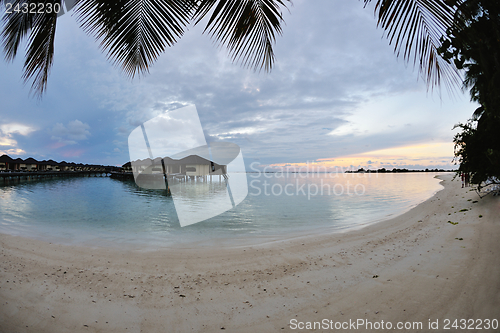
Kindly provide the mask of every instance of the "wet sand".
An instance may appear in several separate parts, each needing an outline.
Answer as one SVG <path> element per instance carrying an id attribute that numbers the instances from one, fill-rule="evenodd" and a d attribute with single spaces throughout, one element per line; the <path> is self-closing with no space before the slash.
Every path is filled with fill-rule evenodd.
<path id="1" fill-rule="evenodd" d="M 385 326 L 376 332 L 404 330 L 386 329 L 388 321 L 395 327 L 398 322 L 422 322 L 421 328 L 407 331 L 467 331 L 451 327 L 455 319 L 500 320 L 500 198 L 491 196 L 481 199 L 469 188 L 462 189 L 460 180 L 451 180 L 452 175 L 442 175 L 444 190 L 399 217 L 345 233 L 308 236 L 255 246 L 172 249 L 145 251 L 60 245 L 0 233 L 0 332 L 201 332 L 290 332 L 315 321 L 336 332 L 335 324 L 345 326 L 350 321 L 364 320 L 364 325 L 357 327 L 359 331 L 373 331 L 383 319 Z M 429 321 L 438 323 L 438 329 L 429 330 Z M 445 330 L 446 319 L 450 320 L 449 330 Z M 370 320 L 373 330 L 365 324 Z"/>

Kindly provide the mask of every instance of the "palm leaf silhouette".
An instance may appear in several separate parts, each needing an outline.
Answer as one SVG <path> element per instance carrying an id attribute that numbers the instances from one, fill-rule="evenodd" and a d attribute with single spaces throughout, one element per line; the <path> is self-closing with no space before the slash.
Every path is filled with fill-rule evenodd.
<path id="1" fill-rule="evenodd" d="M 56 12 L 39 14 L 39 13 L 32 14 L 28 12 L 24 13 L 20 11 L 12 11 L 12 14 L 5 14 L 2 20 L 5 28 L 2 32 L 2 46 L 4 47 L 5 57 L 7 61 L 12 61 L 15 57 L 22 42 L 29 34 L 23 77 L 25 81 L 33 80 L 31 90 L 40 97 L 46 89 L 50 70 L 53 62 L 55 33 L 56 29 L 57 16 Z M 4 8 L 8 2 L 12 3 L 13 7 L 33 3 L 38 3 L 38 1 L 24 1 L 20 0 L 10 1 L 3 0 Z M 49 1 L 52 5 L 57 4 L 61 5 L 61 1 Z"/>
<path id="2" fill-rule="evenodd" d="M 378 17 L 378 25 L 384 29 L 390 44 L 394 44 L 394 50 L 398 57 L 403 53 L 404 61 L 413 61 L 414 66 L 418 65 L 421 74 L 429 87 L 440 86 L 442 81 L 449 90 L 460 86 L 462 81 L 460 74 L 454 64 L 449 63 L 439 56 L 438 49 L 441 45 L 440 38 L 445 34 L 447 29 L 455 24 L 454 17 L 457 7 L 462 2 L 458 0 L 377 0 L 375 7 L 375 12 Z M 364 0 L 366 5 L 372 0 Z"/>
<path id="3" fill-rule="evenodd" d="M 171 46 L 183 35 L 185 27 L 189 24 L 195 5 L 195 1 L 177 0 L 125 0 L 109 1 L 85 0 L 79 2 L 75 10 L 79 21 L 83 29 L 100 41 L 100 47 L 107 53 L 108 57 L 115 65 L 119 65 L 128 76 L 133 77 L 137 74 L 146 73 L 151 65 L 166 48 Z"/>
<path id="4" fill-rule="evenodd" d="M 205 30 L 221 44 L 226 45 L 234 62 L 235 61 L 241 60 L 244 65 L 255 69 L 264 68 L 267 72 L 271 69 L 274 62 L 274 58 L 273 45 L 275 41 L 276 34 L 282 34 L 281 24 L 283 20 L 279 5 L 286 7 L 284 2 L 280 0 L 255 0 L 251 1 L 231 0 L 206 0 L 201 2 L 194 15 L 197 24 L 214 8 L 212 14 L 209 19 Z"/>
<path id="5" fill-rule="evenodd" d="M 271 70 L 275 59 L 273 48 L 276 38 L 282 31 L 281 25 L 283 21 L 281 10 L 289 0 L 97 0 L 78 0 L 75 9 L 75 14 L 83 30 L 98 40 L 100 48 L 106 53 L 109 60 L 124 71 L 130 77 L 146 73 L 162 52 L 181 38 L 190 23 L 198 24 L 207 16 L 208 20 L 205 31 L 221 45 L 227 47 L 231 58 L 249 68 Z M 443 80 L 448 88 L 460 85 L 461 79 L 458 71 L 454 65 L 446 62 L 438 55 L 439 39 L 452 24 L 457 5 L 463 0 L 377 0 L 375 10 L 378 16 L 378 23 L 386 32 L 390 44 L 394 44 L 395 52 L 418 67 L 429 87 L 439 86 Z M 14 59 L 22 42 L 29 34 L 23 77 L 25 81 L 33 80 L 31 90 L 40 97 L 46 89 L 48 77 L 53 60 L 55 31 L 57 20 L 57 14 L 27 14 L 16 12 L 8 13 L 4 12 L 1 38 L 6 60 L 10 61 Z M 4 8 L 7 4 L 20 5 L 27 3 L 64 4 L 66 0 L 0 0 Z M 364 0 L 365 4 L 372 0 Z"/>
<path id="6" fill-rule="evenodd" d="M 212 0 L 122 0 L 111 1 L 97 0 L 78 0 L 75 7 L 75 14 L 84 31 L 97 39 L 100 47 L 107 55 L 110 61 L 121 68 L 131 78 L 138 74 L 147 73 L 160 54 L 182 37 L 187 26 L 193 21 L 199 22 L 215 7 L 206 29 L 219 41 L 227 46 L 233 56 L 233 60 L 242 60 L 244 65 L 270 70 L 274 61 L 273 46 L 276 34 L 280 34 L 282 20 L 280 8 L 285 3 L 281 0 L 216 1 Z M 54 40 L 57 18 L 57 14 L 26 14 L 18 12 L 5 13 L 3 19 L 4 26 L 1 37 L 6 60 L 10 61 L 16 57 L 19 46 L 29 34 L 24 77 L 25 82 L 33 79 L 32 91 L 41 97 L 46 88 L 54 51 Z M 64 0 L 33 1 L 29 0 L 0 0 L 4 8 L 8 3 L 14 6 L 33 3 L 63 4 Z"/>

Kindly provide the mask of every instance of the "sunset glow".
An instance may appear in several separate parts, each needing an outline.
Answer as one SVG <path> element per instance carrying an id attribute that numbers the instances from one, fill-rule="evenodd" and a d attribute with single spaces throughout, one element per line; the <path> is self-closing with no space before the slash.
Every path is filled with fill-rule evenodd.
<path id="1" fill-rule="evenodd" d="M 303 172 L 307 169 L 309 171 L 321 169 L 326 169 L 330 171 L 337 169 L 345 170 L 362 168 L 369 169 L 377 169 L 384 168 L 388 169 L 399 168 L 417 169 L 428 168 L 439 168 L 448 169 L 453 168 L 453 143 L 449 142 L 441 142 L 439 143 L 430 143 L 401 147 L 397 147 L 367 152 L 359 154 L 342 156 L 333 158 L 324 158 L 309 162 L 303 163 L 289 163 L 273 164 L 269 167 L 278 168 L 302 168 Z"/>

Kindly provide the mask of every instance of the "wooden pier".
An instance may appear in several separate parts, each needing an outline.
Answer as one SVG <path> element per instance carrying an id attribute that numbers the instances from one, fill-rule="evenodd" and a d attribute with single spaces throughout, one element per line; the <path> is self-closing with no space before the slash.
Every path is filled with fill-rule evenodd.
<path id="1" fill-rule="evenodd" d="M 16 172 L 0 172 L 0 179 L 4 180 L 15 179 L 42 179 L 46 178 L 67 177 L 105 177 L 110 175 L 110 172 L 104 171 L 31 171 L 27 172 L 20 171 Z"/>
<path id="2" fill-rule="evenodd" d="M 112 178 L 124 180 L 134 180 L 134 176 L 132 172 L 117 172 L 113 171 L 111 172 L 110 173 L 110 177 Z"/>

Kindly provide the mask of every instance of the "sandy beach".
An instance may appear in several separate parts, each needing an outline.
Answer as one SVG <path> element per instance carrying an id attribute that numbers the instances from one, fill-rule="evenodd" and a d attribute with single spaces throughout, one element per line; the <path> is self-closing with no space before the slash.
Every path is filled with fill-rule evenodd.
<path id="1" fill-rule="evenodd" d="M 368 331 L 463 332 L 481 327 L 483 331 L 500 331 L 500 197 L 487 196 L 481 200 L 471 188 L 461 188 L 460 179 L 452 180 L 452 174 L 440 175 L 444 189 L 428 200 L 398 217 L 349 232 L 302 237 L 255 246 L 224 248 L 161 249 L 156 251 L 139 251 L 62 245 L 0 234 L 0 332 L 281 332 L 304 331 L 314 327 L 318 331 L 338 331 L 349 330 Z"/>

